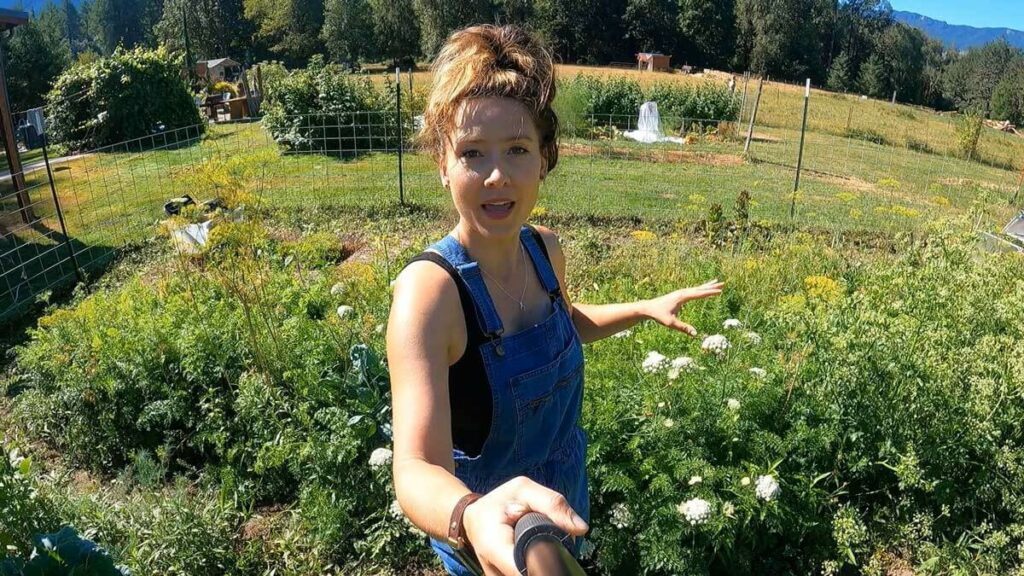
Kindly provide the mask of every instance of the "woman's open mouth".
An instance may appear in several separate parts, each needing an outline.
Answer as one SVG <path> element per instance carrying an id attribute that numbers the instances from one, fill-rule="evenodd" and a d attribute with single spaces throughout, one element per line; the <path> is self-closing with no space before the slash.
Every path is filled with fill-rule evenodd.
<path id="1" fill-rule="evenodd" d="M 488 202 L 481 205 L 484 212 L 490 218 L 498 220 L 504 219 L 510 215 L 515 205 L 515 202 L 510 200 L 505 200 L 499 201 Z"/>

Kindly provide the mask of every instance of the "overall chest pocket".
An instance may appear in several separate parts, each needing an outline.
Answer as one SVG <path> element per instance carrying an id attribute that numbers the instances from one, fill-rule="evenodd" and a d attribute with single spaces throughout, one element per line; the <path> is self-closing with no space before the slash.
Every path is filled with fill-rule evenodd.
<path id="1" fill-rule="evenodd" d="M 534 464 L 544 462 L 551 450 L 570 438 L 579 417 L 582 398 L 583 366 L 582 346 L 575 336 L 566 349 L 554 360 L 545 365 L 513 378 L 510 383 L 516 406 L 515 458 L 521 464 Z"/>

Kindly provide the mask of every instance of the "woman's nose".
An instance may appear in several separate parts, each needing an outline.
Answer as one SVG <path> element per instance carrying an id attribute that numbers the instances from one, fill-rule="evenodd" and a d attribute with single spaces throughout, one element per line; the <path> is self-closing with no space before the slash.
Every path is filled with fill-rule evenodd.
<path id="1" fill-rule="evenodd" d="M 489 174 L 484 183 L 488 187 L 500 188 L 508 184 L 509 180 L 507 172 L 502 165 L 500 161 L 495 161 Z"/>

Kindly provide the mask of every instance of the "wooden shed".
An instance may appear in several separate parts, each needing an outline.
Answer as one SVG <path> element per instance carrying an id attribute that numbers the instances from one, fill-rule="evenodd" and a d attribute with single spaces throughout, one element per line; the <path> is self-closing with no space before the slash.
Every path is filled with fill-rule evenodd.
<path id="1" fill-rule="evenodd" d="M 671 71 L 670 62 L 671 56 L 662 54 L 657 52 L 651 53 L 640 53 L 636 54 L 637 60 L 637 69 L 648 71 Z"/>

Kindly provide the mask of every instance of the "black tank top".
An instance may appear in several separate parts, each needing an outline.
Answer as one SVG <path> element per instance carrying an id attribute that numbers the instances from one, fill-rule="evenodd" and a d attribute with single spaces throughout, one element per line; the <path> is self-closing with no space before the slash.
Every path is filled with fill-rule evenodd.
<path id="1" fill-rule="evenodd" d="M 441 255 L 432 251 L 424 251 L 411 259 L 407 265 L 417 261 L 431 261 L 445 269 L 452 278 L 457 287 L 466 325 L 467 341 L 464 353 L 454 364 L 450 365 L 448 375 L 449 397 L 453 445 L 472 458 L 479 455 L 490 431 L 492 416 L 492 394 L 479 349 L 486 339 L 477 316 L 477 311 L 471 293 L 456 269 Z M 543 252 L 545 258 L 550 264 L 550 256 L 539 232 L 531 227 L 531 233 Z"/>

